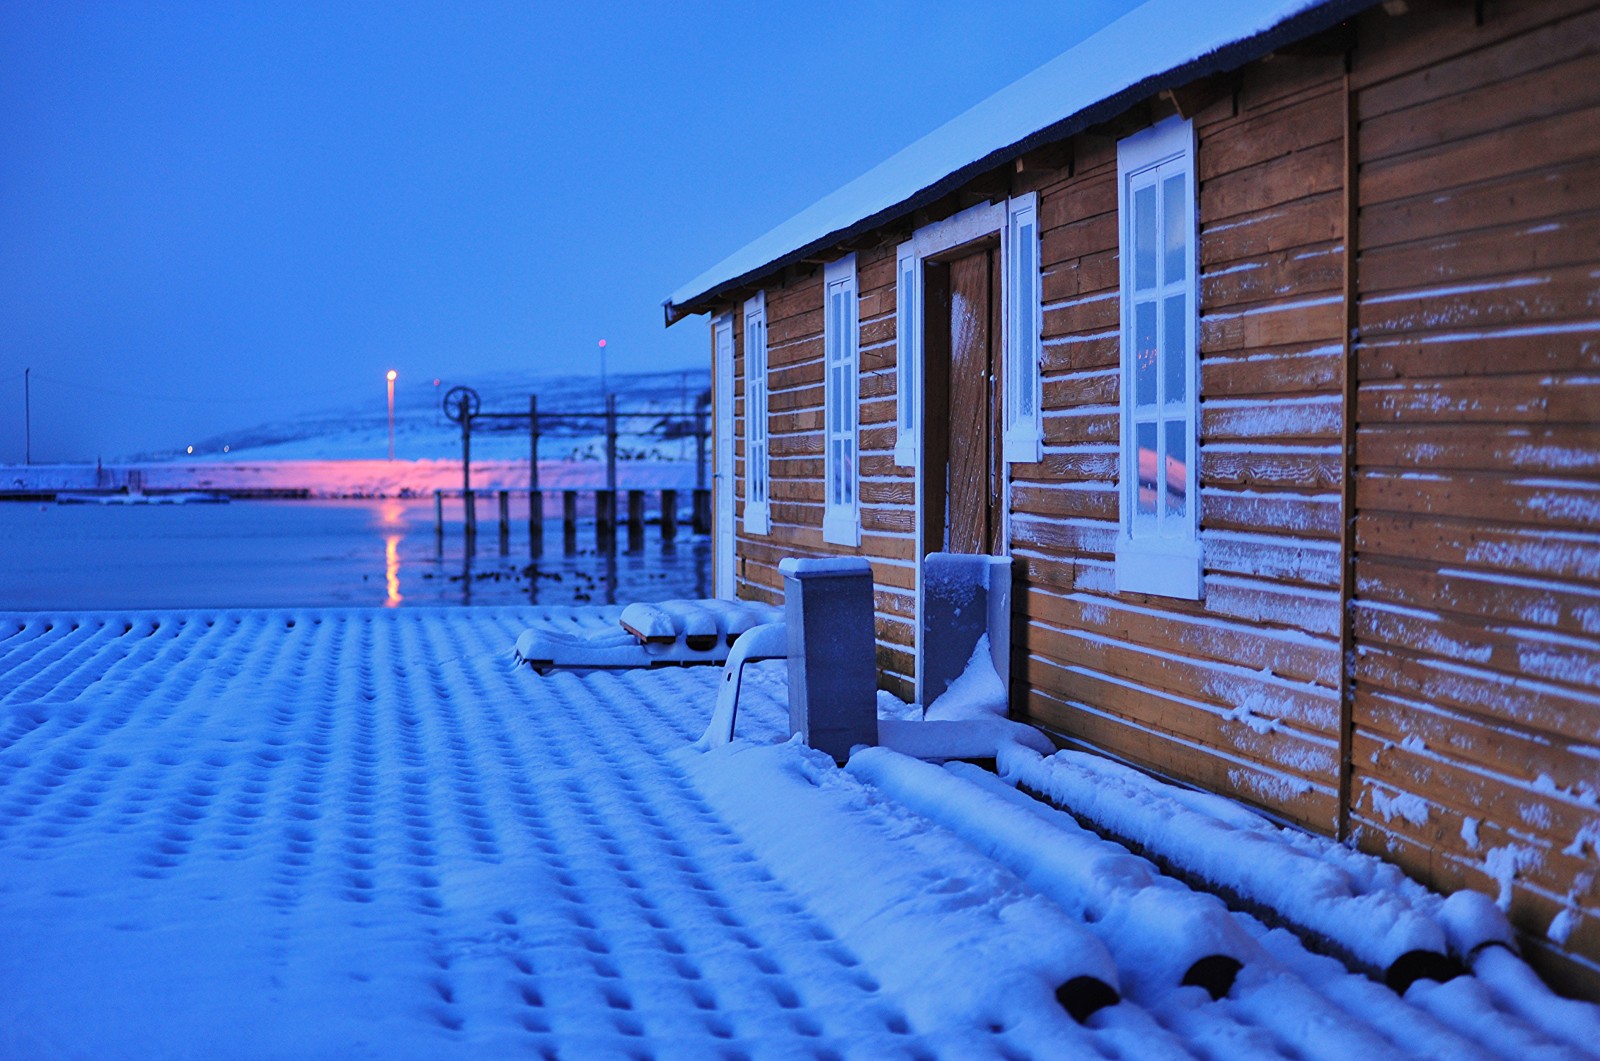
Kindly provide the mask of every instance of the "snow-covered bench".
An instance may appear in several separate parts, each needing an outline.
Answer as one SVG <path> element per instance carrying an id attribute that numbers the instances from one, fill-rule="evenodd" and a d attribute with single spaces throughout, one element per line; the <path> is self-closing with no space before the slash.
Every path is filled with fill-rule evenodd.
<path id="1" fill-rule="evenodd" d="M 709 600 L 679 600 L 648 604 L 631 604 L 624 607 L 554 607 L 542 609 L 538 621 L 516 639 L 514 658 L 542 673 L 558 669 L 621 669 L 671 665 L 719 664 L 726 660 L 734 641 L 749 628 L 781 618 L 780 608 L 756 602 Z"/>

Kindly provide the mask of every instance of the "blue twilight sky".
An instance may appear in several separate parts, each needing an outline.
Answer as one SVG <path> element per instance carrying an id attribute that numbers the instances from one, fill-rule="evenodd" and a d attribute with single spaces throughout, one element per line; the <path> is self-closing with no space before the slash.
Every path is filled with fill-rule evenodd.
<path id="1" fill-rule="evenodd" d="M 384 401 L 383 371 L 396 367 L 402 388 L 490 372 L 594 372 L 598 338 L 606 337 L 613 371 L 705 365 L 706 323 L 695 318 L 663 331 L 660 300 L 709 265 L 1134 6 L 1132 0 L 1028 0 L 995 6 L 966 0 L 654 4 L 279 0 L 255 3 L 14 0 L 0 6 L 0 463 L 24 459 L 23 369 L 32 367 L 32 459 L 47 461 L 177 452 L 187 442 L 310 410 Z"/>

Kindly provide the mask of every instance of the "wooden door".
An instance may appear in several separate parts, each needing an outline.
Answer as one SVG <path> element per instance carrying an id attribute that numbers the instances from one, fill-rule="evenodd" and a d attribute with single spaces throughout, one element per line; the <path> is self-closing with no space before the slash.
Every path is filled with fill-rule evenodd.
<path id="1" fill-rule="evenodd" d="M 1000 554 L 1004 551 L 999 507 L 1001 483 L 1001 447 L 998 432 L 999 249 L 987 247 L 925 267 L 926 436 L 924 473 L 926 496 L 924 539 L 927 551 Z"/>

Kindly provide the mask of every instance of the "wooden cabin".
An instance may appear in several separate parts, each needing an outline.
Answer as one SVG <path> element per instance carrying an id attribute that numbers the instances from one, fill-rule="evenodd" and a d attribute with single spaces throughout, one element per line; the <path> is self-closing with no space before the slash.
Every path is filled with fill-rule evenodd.
<path id="1" fill-rule="evenodd" d="M 881 683 L 906 698 L 918 695 L 919 558 L 936 549 L 1011 555 L 1015 576 L 1011 664 L 1012 711 L 1075 745 L 1247 802 L 1288 823 L 1350 840 L 1445 892 L 1471 887 L 1504 899 L 1533 959 L 1561 989 L 1600 998 L 1600 165 L 1600 3 L 1595 0 L 1239 0 L 1217 6 L 1153 0 L 711 269 L 667 300 L 667 322 L 708 314 L 716 385 L 718 593 L 775 602 L 784 556 L 863 555 L 874 563 Z"/>

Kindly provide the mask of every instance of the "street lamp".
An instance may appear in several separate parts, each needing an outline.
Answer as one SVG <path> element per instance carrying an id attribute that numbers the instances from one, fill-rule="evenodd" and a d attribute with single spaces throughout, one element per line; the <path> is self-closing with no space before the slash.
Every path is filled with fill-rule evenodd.
<path id="1" fill-rule="evenodd" d="M 394 401 L 395 381 L 398 373 L 392 369 L 386 373 L 387 387 L 388 419 L 388 459 L 391 463 L 394 459 Z"/>
<path id="2" fill-rule="evenodd" d="M 600 353 L 601 379 L 601 388 L 602 396 L 608 393 L 607 384 L 606 361 L 606 351 L 607 343 L 606 339 L 602 338 L 598 342 Z"/>

